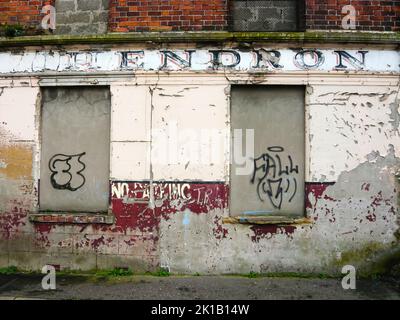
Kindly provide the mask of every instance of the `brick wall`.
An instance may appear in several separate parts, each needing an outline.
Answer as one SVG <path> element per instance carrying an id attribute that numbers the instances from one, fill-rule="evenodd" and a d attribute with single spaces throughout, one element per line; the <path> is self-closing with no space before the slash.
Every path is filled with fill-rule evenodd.
<path id="1" fill-rule="evenodd" d="M 21 25 L 25 27 L 27 33 L 36 33 L 41 27 L 41 21 L 44 16 L 41 12 L 42 7 L 48 4 L 53 4 L 55 0 L 0 0 L 0 25 Z"/>
<path id="2" fill-rule="evenodd" d="M 393 1 L 375 0 L 306 0 L 306 21 L 307 29 L 342 29 L 342 19 L 345 15 L 341 13 L 343 6 L 348 5 L 353 5 L 357 11 L 356 16 L 356 30 L 375 31 L 400 31 L 400 0 Z"/>
<path id="3" fill-rule="evenodd" d="M 229 20 L 229 2 L 234 0 L 93 0 L 0 0 L 0 25 L 12 25 L 19 24 L 24 26 L 26 34 L 41 33 L 40 23 L 43 16 L 40 9 L 47 4 L 55 4 L 57 11 L 57 26 L 56 33 L 77 34 L 87 33 L 91 34 L 106 32 L 108 19 L 108 31 L 113 32 L 146 31 L 208 31 L 229 30 L 228 24 L 233 24 Z M 343 6 L 350 4 L 357 9 L 356 24 L 356 30 L 373 31 L 400 31 L 400 0 L 391 1 L 377 0 L 305 0 L 306 6 L 306 28 L 310 30 L 341 29 L 343 16 L 342 11 Z"/>
<path id="4" fill-rule="evenodd" d="M 124 0 L 110 0 L 109 30 L 117 32 L 136 31 L 176 31 L 180 30 L 189 31 L 214 30 L 225 30 L 227 27 L 227 0 L 138 0 L 134 1 Z"/>

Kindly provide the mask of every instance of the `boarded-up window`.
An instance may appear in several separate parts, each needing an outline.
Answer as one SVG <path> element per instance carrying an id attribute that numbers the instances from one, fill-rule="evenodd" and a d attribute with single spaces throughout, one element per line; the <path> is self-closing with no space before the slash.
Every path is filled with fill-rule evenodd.
<path id="1" fill-rule="evenodd" d="M 233 86 L 231 97 L 231 121 L 233 132 L 237 129 L 243 129 L 241 154 L 245 154 L 246 144 L 245 129 L 254 129 L 254 155 L 246 155 L 249 164 L 251 164 L 251 169 L 244 175 L 238 173 L 237 168 L 243 167 L 233 161 L 231 168 L 231 194 L 230 201 L 231 215 L 304 215 L 304 174 L 305 124 L 304 87 L 290 86 Z"/>
<path id="2" fill-rule="evenodd" d="M 66 88 L 51 87 L 42 89 L 41 148 L 40 189 L 40 211 L 96 212 L 107 212 L 109 200 L 110 119 L 110 95 L 108 87 L 90 87 Z"/>
<path id="3" fill-rule="evenodd" d="M 230 1 L 231 7 L 231 26 L 234 31 L 299 31 L 304 29 L 304 0 L 266 0 L 235 0 Z"/>

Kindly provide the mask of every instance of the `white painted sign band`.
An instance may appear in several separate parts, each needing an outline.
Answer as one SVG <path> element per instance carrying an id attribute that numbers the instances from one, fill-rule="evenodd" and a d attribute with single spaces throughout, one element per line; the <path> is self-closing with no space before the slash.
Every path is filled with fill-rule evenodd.
<path id="1" fill-rule="evenodd" d="M 281 50 L 261 48 L 252 50 L 216 49 L 182 50 L 121 50 L 99 51 L 44 51 L 16 53 L 10 52 L 0 52 L 0 74 L 15 73 L 31 73 L 81 71 L 87 72 L 128 71 L 181 71 L 186 70 L 211 72 L 217 70 L 248 71 L 302 71 L 306 70 L 329 71 L 339 70 L 354 71 L 387 72 L 400 72 L 400 52 L 387 50 L 331 50 L 303 49 L 295 50 L 285 49 Z"/>

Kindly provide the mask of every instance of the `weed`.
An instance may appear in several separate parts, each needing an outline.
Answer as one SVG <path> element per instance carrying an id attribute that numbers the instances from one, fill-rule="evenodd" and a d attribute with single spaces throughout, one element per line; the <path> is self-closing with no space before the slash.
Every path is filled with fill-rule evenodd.
<path id="1" fill-rule="evenodd" d="M 23 26 L 17 24 L 15 25 L 6 25 L 2 28 L 4 28 L 4 35 L 7 37 L 13 37 L 20 36 L 24 35 L 25 31 Z"/>
<path id="2" fill-rule="evenodd" d="M 115 268 L 111 270 L 107 270 L 96 272 L 96 276 L 115 277 L 131 276 L 133 275 L 133 271 L 129 268 Z"/>
<path id="3" fill-rule="evenodd" d="M 156 276 L 163 277 L 167 277 L 171 274 L 170 273 L 167 269 L 161 268 L 156 272 Z"/>
<path id="4" fill-rule="evenodd" d="M 255 278 L 259 277 L 259 274 L 255 272 L 251 271 L 247 276 L 249 278 Z"/>
<path id="5" fill-rule="evenodd" d="M 3 275 L 10 275 L 18 273 L 18 268 L 14 266 L 8 266 L 10 267 L 0 268 L 0 274 Z"/>

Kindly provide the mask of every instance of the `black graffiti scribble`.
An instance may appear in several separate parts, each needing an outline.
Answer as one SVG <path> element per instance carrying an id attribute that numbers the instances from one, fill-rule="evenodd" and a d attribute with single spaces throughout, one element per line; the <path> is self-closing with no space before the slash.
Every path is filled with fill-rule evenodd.
<path id="1" fill-rule="evenodd" d="M 279 146 L 273 146 L 266 149 L 269 151 L 254 160 L 254 168 L 253 175 L 251 179 L 251 183 L 254 184 L 257 175 L 260 171 L 263 175 L 257 178 L 257 193 L 260 200 L 264 202 L 264 196 L 267 195 L 274 208 L 281 209 L 284 195 L 289 195 L 288 202 L 291 202 L 297 191 L 297 181 L 294 175 L 299 173 L 299 169 L 298 165 L 294 166 L 292 158 L 289 154 L 287 157 L 290 165 L 282 166 L 281 156 L 284 151 L 284 148 Z"/>
<path id="2" fill-rule="evenodd" d="M 52 173 L 50 179 L 52 185 L 55 189 L 64 190 L 76 191 L 84 185 L 86 180 L 82 172 L 85 170 L 86 166 L 81 160 L 81 157 L 87 153 L 83 152 L 84 153 L 73 155 L 57 154 L 52 157 L 49 162 L 49 168 Z"/>

